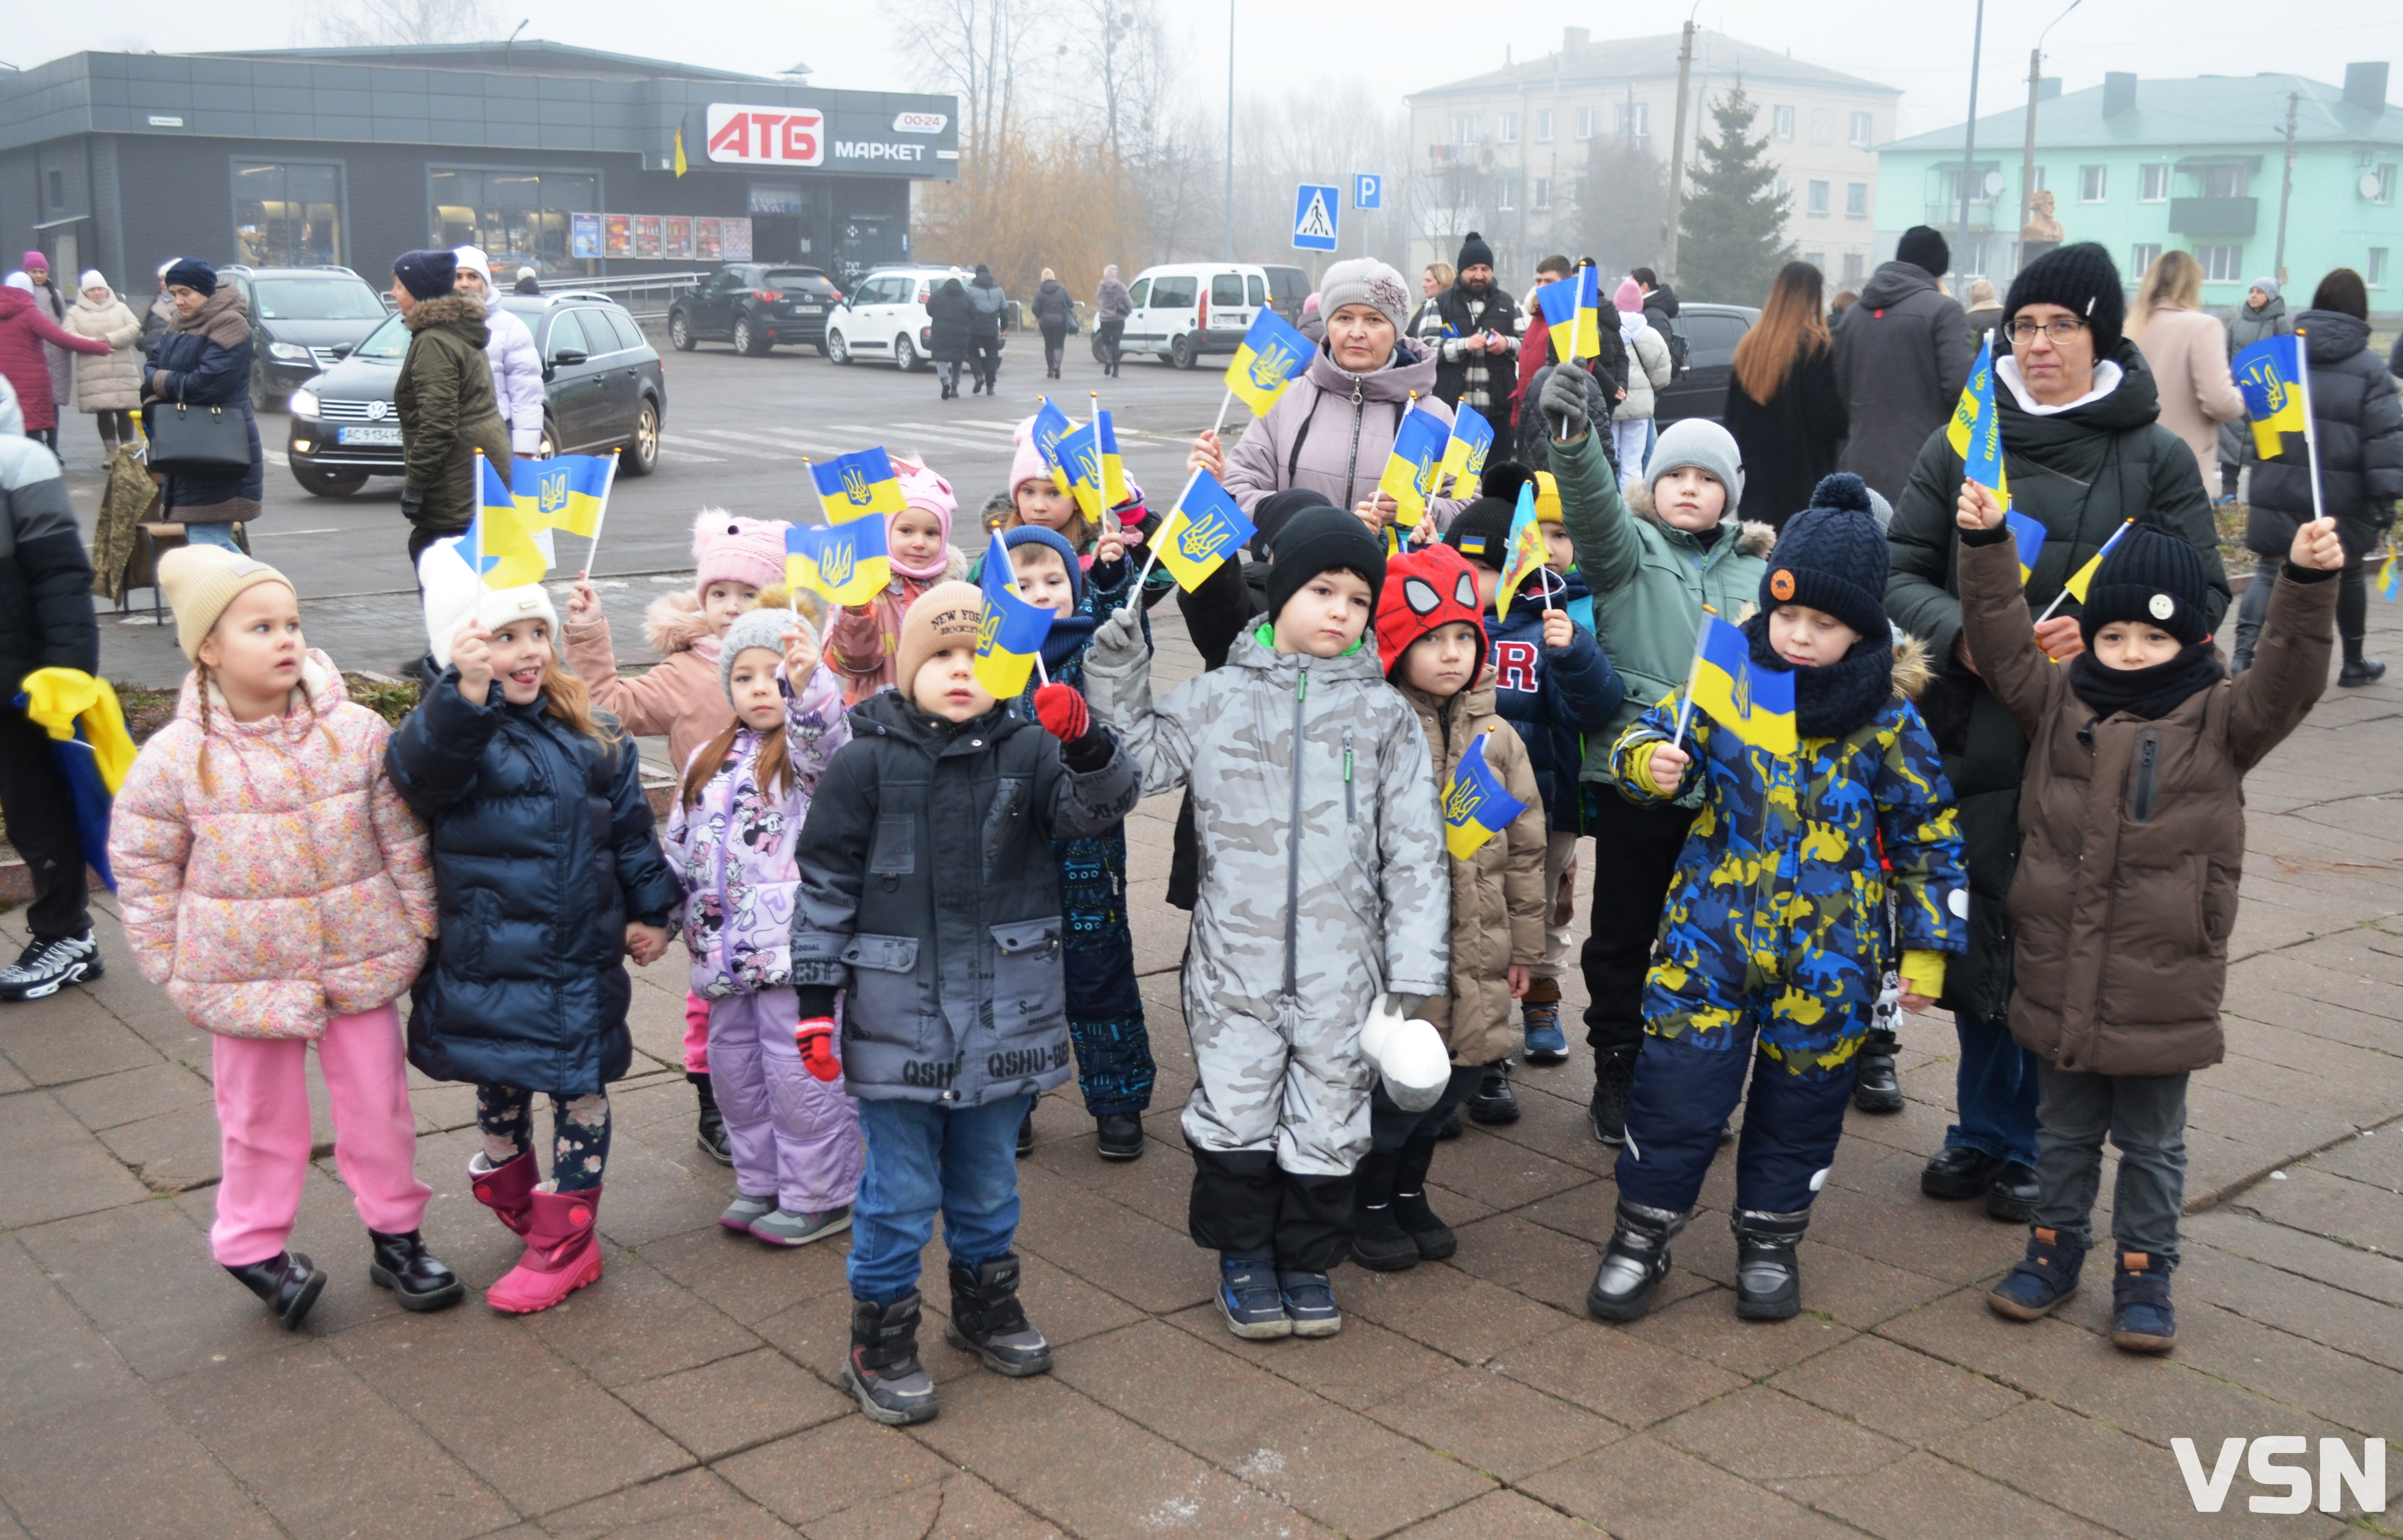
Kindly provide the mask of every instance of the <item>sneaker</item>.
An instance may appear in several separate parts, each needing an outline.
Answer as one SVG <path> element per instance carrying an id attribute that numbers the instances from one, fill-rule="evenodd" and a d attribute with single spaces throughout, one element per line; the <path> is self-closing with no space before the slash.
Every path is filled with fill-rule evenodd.
<path id="1" fill-rule="evenodd" d="M 1285 1312 L 1289 1317 L 1291 1335 L 1301 1338 L 1325 1338 L 1340 1333 L 1342 1319 L 1333 1296 L 1328 1274 L 1317 1271 L 1289 1271 L 1281 1269 L 1275 1274 Z"/>
<path id="2" fill-rule="evenodd" d="M 1256 1340 L 1290 1337 L 1295 1325 L 1285 1311 L 1272 1257 L 1240 1257 L 1222 1254 L 1217 1303 L 1231 1331 L 1240 1338 Z"/>
<path id="3" fill-rule="evenodd" d="M 749 1233 L 754 1221 L 764 1218 L 779 1210 L 776 1197 L 755 1197 L 739 1194 L 721 1214 L 718 1223 L 724 1228 L 739 1233 Z"/>
<path id="4" fill-rule="evenodd" d="M 2062 1242 L 2054 1229 L 2039 1227 L 2032 1229 L 2025 1256 L 1987 1294 L 1990 1309 L 2013 1321 L 2036 1321 L 2077 1294 L 2085 1248 Z"/>
<path id="5" fill-rule="evenodd" d="M 1607 1050 L 1598 1056 L 1596 1084 L 1588 1113 L 1596 1139 L 1606 1145 L 1621 1145 L 1625 1140 L 1625 1122 L 1632 1094 L 1632 1081 L 1638 1052 L 1634 1047 Z"/>
<path id="6" fill-rule="evenodd" d="M 2168 1271 L 2160 1269 L 2158 1260 L 2143 1253 L 2123 1253 L 2113 1279 L 2113 1344 L 2125 1351 L 2151 1354 L 2168 1353 L 2174 1346 L 2176 1332 Z"/>
<path id="7" fill-rule="evenodd" d="M 1466 1112 L 1472 1119 L 1486 1125 L 1505 1125 L 1518 1121 L 1522 1114 L 1509 1083 L 1505 1065 L 1495 1064 L 1487 1068 L 1479 1090 L 1465 1102 Z"/>
<path id="8" fill-rule="evenodd" d="M 80 936 L 45 939 L 37 936 L 30 940 L 14 965 L 0 971 L 0 1001 L 22 1001 L 48 997 L 69 984 L 82 983 L 102 977 L 104 968 L 94 937 L 89 930 Z"/>
<path id="9" fill-rule="evenodd" d="M 1560 1008 L 1558 1001 L 1521 1006 L 1525 1058 L 1530 1064 L 1549 1065 L 1564 1061 L 1567 1056 L 1565 1037 L 1560 1024 Z"/>
<path id="10" fill-rule="evenodd" d="M 851 1228 L 852 1209 L 845 1205 L 820 1213 L 785 1211 L 779 1206 L 747 1225 L 748 1233 L 765 1243 L 785 1247 L 799 1247 Z"/>

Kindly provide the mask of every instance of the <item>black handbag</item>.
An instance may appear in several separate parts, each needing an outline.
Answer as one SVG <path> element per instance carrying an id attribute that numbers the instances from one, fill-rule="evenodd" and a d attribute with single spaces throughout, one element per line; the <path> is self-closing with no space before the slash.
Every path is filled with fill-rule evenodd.
<path id="1" fill-rule="evenodd" d="M 198 476 L 224 476 L 248 471 L 252 463 L 249 427 L 240 408 L 218 405 L 188 405 L 179 398 L 176 402 L 154 402 L 144 412 L 144 425 L 149 440 L 147 463 L 152 470 L 173 475 Z"/>

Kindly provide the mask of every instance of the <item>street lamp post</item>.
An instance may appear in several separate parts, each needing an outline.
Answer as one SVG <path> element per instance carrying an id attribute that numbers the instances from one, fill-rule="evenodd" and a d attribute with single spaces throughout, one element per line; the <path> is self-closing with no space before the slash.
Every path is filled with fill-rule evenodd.
<path id="1" fill-rule="evenodd" d="M 1965 143 L 1964 163 L 1960 179 L 1961 200 L 1959 246 L 1952 265 L 1956 274 L 1963 271 L 1961 254 L 1968 250 L 1970 232 L 1970 205 L 1974 190 L 1973 180 L 1975 173 L 1974 159 L 1979 78 L 1981 63 L 1983 0 L 1978 1 L 1973 36 L 1973 58 Z"/>
<path id="2" fill-rule="evenodd" d="M 2031 53 L 2030 70 L 2021 185 L 2023 223 L 2034 215 L 2035 139 L 2044 40 L 2050 31 L 2083 1 L 2071 0 L 2071 4 L 2044 29 Z"/>

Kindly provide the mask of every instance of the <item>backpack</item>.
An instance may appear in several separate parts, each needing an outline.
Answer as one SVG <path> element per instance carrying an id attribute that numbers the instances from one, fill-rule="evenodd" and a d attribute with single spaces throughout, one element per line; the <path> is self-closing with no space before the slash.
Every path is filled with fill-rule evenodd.
<path id="1" fill-rule="evenodd" d="M 1672 368 L 1672 381 L 1686 379 L 1689 373 L 1689 342 L 1677 320 L 1668 319 L 1663 335 Z"/>

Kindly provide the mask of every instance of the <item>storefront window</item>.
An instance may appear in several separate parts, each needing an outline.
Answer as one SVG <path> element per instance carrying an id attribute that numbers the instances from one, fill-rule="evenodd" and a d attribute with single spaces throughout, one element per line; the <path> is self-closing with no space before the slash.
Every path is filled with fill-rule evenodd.
<path id="1" fill-rule="evenodd" d="M 256 266 L 302 266 L 340 264 L 342 260 L 340 234 L 341 169 L 326 163 L 236 161 L 234 168 L 235 247 L 240 263 Z"/>
<path id="2" fill-rule="evenodd" d="M 433 168 L 429 174 L 433 245 L 449 248 L 470 243 L 481 247 L 490 258 L 495 283 L 506 289 L 527 268 L 543 279 L 595 274 L 598 264 L 570 257 L 571 213 L 599 208 L 598 178 L 594 173 Z"/>

